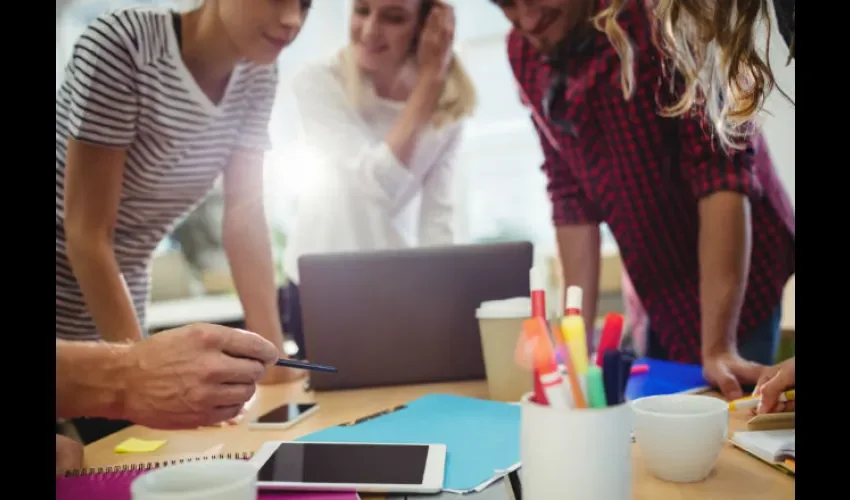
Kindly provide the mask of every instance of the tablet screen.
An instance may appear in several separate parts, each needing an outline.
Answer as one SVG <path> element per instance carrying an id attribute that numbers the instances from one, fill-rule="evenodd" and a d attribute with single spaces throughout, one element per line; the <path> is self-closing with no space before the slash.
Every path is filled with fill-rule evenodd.
<path id="1" fill-rule="evenodd" d="M 420 445 L 327 444 L 323 443 L 285 443 L 280 445 L 259 470 L 258 482 L 318 483 L 416 485 L 423 484 L 429 446 Z"/>

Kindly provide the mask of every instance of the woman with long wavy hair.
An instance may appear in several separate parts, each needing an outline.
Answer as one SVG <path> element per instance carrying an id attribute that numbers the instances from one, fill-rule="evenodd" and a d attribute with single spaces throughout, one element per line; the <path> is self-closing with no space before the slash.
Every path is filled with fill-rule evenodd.
<path id="1" fill-rule="evenodd" d="M 696 106 L 702 107 L 713 124 L 716 134 L 724 145 L 734 147 L 748 132 L 748 125 L 762 108 L 767 95 L 777 84 L 766 53 L 764 58 L 756 49 L 757 23 L 767 23 L 767 46 L 770 46 L 770 5 L 772 1 L 779 31 L 789 50 L 788 65 L 795 56 L 795 0 L 659 0 L 655 12 L 661 26 L 661 47 L 672 60 L 673 65 L 684 81 L 684 91 L 679 101 L 666 110 L 670 115 L 679 116 L 689 112 Z M 754 392 L 763 396 L 758 413 L 782 411 L 783 407 L 778 401 L 781 392 L 795 385 L 795 356 L 775 366 L 765 369 Z"/>
<path id="2" fill-rule="evenodd" d="M 680 116 L 689 112 L 696 106 L 701 107 L 713 125 L 718 138 L 725 147 L 739 147 L 742 139 L 750 134 L 749 124 L 763 107 L 766 97 L 776 86 L 775 77 L 766 54 L 762 56 L 757 49 L 758 25 L 764 23 L 767 27 L 767 46 L 769 47 L 771 26 L 770 3 L 775 10 L 779 31 L 789 48 L 788 64 L 795 56 L 795 0 L 656 0 L 655 13 L 660 25 L 659 45 L 670 59 L 684 86 L 679 99 L 664 111 L 671 116 Z"/>

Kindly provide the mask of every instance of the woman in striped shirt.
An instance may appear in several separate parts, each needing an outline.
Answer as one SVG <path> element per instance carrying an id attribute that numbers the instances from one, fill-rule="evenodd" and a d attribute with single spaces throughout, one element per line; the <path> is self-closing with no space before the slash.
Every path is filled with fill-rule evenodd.
<path id="1" fill-rule="evenodd" d="M 223 223 L 224 246 L 245 313 L 247 328 L 260 334 L 282 350 L 283 336 L 278 311 L 270 244 L 262 201 L 263 153 L 269 146 L 267 126 L 277 84 L 276 60 L 280 52 L 297 36 L 310 8 L 310 0 L 205 0 L 194 10 L 180 14 L 163 8 L 127 8 L 101 15 L 90 24 L 78 40 L 56 99 L 56 337 L 73 340 L 137 341 L 145 336 L 145 311 L 149 296 L 151 259 L 155 249 L 176 223 L 200 202 L 222 174 L 226 208 Z M 284 382 L 300 376 L 296 371 L 273 367 L 262 381 L 266 383 Z"/>
<path id="2" fill-rule="evenodd" d="M 464 120 L 475 109 L 476 91 L 458 59 L 452 56 L 454 17 L 452 7 L 438 0 L 354 0 L 350 26 L 350 43 L 330 59 L 308 65 L 294 80 L 294 91 L 303 130 L 302 144 L 316 161 L 311 167 L 312 183 L 300 189 L 295 223 L 290 232 L 284 259 L 288 282 L 284 299 L 285 327 L 299 345 L 299 355 L 305 355 L 300 312 L 298 258 L 308 254 L 396 249 L 422 245 L 447 245 L 453 243 L 453 176 Z"/>

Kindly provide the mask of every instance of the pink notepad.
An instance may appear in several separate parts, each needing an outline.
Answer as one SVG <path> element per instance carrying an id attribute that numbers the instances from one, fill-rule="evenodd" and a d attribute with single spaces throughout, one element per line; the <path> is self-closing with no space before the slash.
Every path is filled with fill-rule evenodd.
<path id="1" fill-rule="evenodd" d="M 192 459 L 163 463 L 144 464 L 83 470 L 68 476 L 56 478 L 56 500 L 131 500 L 130 487 L 133 480 L 139 476 L 157 468 L 167 466 Z M 352 492 L 260 492 L 257 500 L 359 500 L 358 493 Z M 250 458 L 250 454 L 233 455 L 210 457 L 201 457 L 193 460 L 204 460 L 222 458 L 230 459 L 235 458 L 246 459 Z"/>

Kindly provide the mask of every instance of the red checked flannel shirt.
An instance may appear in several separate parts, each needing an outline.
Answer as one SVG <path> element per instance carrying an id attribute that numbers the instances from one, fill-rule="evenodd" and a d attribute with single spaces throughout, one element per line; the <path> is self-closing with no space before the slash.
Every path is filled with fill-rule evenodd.
<path id="1" fill-rule="evenodd" d="M 794 214 L 760 135 L 747 150 L 727 154 L 714 145 L 701 118 L 672 119 L 660 117 L 658 102 L 672 102 L 664 98 L 661 57 L 651 38 L 649 17 L 641 1 L 631 1 L 617 21 L 629 34 L 635 48 L 635 94 L 629 102 L 624 99 L 621 88 L 619 58 L 604 34 L 592 29 L 588 49 L 569 59 L 565 104 L 551 113 L 554 119 L 565 120 L 576 128 L 573 135 L 545 118 L 542 102 L 554 73 L 544 57 L 515 30 L 508 35 L 509 58 L 525 104 L 531 109 L 545 157 L 544 166 L 556 226 L 607 222 L 617 241 L 623 262 L 660 341 L 672 360 L 695 363 L 701 361 L 698 241 L 698 199 L 721 190 L 745 193 L 751 200 L 753 250 L 749 278 L 737 336 L 741 339 L 767 319 L 780 305 L 784 286 L 795 269 Z"/>

